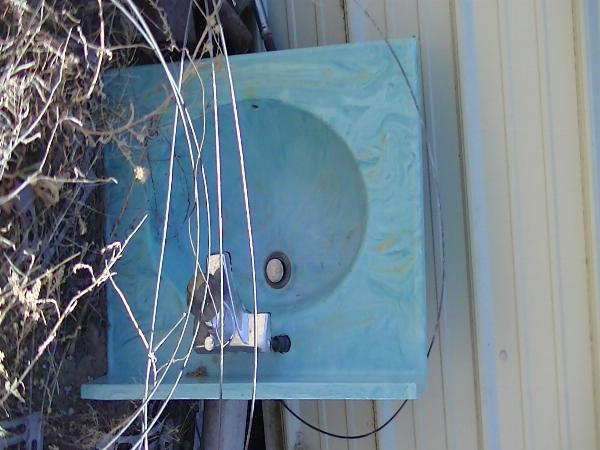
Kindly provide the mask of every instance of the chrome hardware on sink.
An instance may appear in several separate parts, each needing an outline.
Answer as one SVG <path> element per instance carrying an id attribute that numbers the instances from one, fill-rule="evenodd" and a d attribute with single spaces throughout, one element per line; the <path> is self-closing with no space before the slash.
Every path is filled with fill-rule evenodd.
<path id="1" fill-rule="evenodd" d="M 195 317 L 194 329 L 198 328 L 195 343 L 195 350 L 206 354 L 217 350 L 222 340 L 224 349 L 232 351 L 253 351 L 254 345 L 254 335 L 256 335 L 256 345 L 261 352 L 266 352 L 270 350 L 270 341 L 271 337 L 269 313 L 256 313 L 256 328 L 255 330 L 254 314 L 246 310 L 240 300 L 232 280 L 230 254 L 223 254 L 213 254 L 208 257 L 208 267 L 206 279 L 202 273 L 197 273 L 194 287 L 194 278 L 188 283 L 188 302 L 192 301 L 191 310 Z M 221 319 L 223 323 L 223 340 L 220 339 Z M 222 320 L 220 309 L 223 304 L 223 315 Z M 223 284 L 221 289 L 221 279 Z"/>

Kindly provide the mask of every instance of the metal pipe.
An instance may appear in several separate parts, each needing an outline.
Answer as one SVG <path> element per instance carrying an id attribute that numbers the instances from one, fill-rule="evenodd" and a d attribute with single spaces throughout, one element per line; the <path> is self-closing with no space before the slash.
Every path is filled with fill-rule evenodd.
<path id="1" fill-rule="evenodd" d="M 238 400 L 204 400 L 204 406 L 201 450 L 244 450 L 244 440 L 245 436 L 248 407 L 248 401 Z M 219 428 L 219 402 L 221 405 L 221 413 L 222 421 Z"/>
<path id="2" fill-rule="evenodd" d="M 265 450 L 280 450 L 284 449 L 284 444 L 282 418 L 282 413 L 280 403 L 275 400 L 262 400 L 262 407 L 264 427 L 265 443 Z"/>
<path id="3" fill-rule="evenodd" d="M 254 0 L 254 4 L 255 8 L 256 18 L 260 33 L 267 51 L 271 51 L 276 50 L 273 39 L 271 31 L 268 24 L 267 15 L 266 11 L 262 2 L 262 0 Z"/>

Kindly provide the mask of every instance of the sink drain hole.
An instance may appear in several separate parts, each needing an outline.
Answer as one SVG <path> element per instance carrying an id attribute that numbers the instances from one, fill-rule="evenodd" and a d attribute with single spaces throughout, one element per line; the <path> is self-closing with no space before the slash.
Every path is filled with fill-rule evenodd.
<path id="1" fill-rule="evenodd" d="M 291 263 L 288 257 L 282 252 L 272 252 L 267 258 L 265 262 L 264 271 L 265 279 L 270 286 L 276 289 L 281 289 L 288 283 L 291 275 Z"/>

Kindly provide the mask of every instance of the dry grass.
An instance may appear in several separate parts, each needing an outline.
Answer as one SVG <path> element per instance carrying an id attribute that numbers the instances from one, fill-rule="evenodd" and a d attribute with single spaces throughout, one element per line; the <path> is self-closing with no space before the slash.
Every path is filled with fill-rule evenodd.
<path id="1" fill-rule="evenodd" d="M 0 241 L 3 259 L 0 269 L 0 324 L 2 335 L 0 375 L 3 379 L 0 406 L 6 409 L 10 399 L 24 404 L 26 376 L 36 355 L 47 348 L 56 333 L 44 334 L 61 322 L 76 308 L 78 292 L 65 292 L 65 283 L 71 279 L 74 285 L 85 289 L 93 284 L 89 271 L 80 271 L 82 263 L 92 267 L 99 252 L 98 244 L 81 239 L 89 233 L 89 217 L 92 212 L 87 205 L 95 185 L 103 182 L 96 173 L 98 157 L 98 144 L 86 131 L 95 129 L 94 113 L 98 109 L 101 86 L 99 75 L 103 61 L 111 55 L 101 46 L 95 46 L 83 33 L 78 20 L 66 10 L 59 11 L 42 2 L 35 6 L 20 1 L 10 1 L 1 19 L 2 39 L 0 46 L 0 91 L 4 93 L 0 100 L 0 209 Z M 31 336 L 39 333 L 42 348 L 31 348 Z"/>
<path id="2" fill-rule="evenodd" d="M 49 434 L 58 440 L 77 435 L 74 448 L 84 448 L 104 431 L 114 427 L 113 418 L 99 418 L 102 414 L 88 404 L 77 405 L 79 384 L 104 372 L 102 324 L 104 317 L 102 297 L 99 293 L 122 249 L 120 245 L 104 247 L 102 240 L 102 204 L 97 187 L 112 180 L 101 178 L 100 146 L 114 139 L 124 152 L 122 133 L 144 135 L 132 127 L 123 126 L 120 133 L 111 130 L 112 116 L 105 111 L 101 73 L 110 64 L 128 64 L 137 45 L 131 27 L 122 26 L 112 7 L 100 3 L 67 1 L 61 4 L 42 1 L 9 0 L 0 2 L 0 163 L 0 371 L 0 418 L 16 417 L 40 410 L 48 418 Z M 77 360 L 77 352 L 90 353 L 89 345 L 98 345 L 96 359 L 76 371 L 80 375 L 67 380 L 60 376 Z M 90 316 L 101 326 L 88 328 Z M 63 424 L 58 420 L 65 415 L 72 417 Z M 126 414 L 132 409 L 126 404 L 121 414 Z M 78 435 L 72 425 L 87 433 Z"/>

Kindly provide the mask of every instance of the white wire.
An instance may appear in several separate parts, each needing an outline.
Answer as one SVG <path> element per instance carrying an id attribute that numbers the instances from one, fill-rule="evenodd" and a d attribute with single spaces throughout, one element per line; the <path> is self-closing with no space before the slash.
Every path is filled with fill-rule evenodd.
<path id="1" fill-rule="evenodd" d="M 223 228 L 222 205 L 222 187 L 220 149 L 218 106 L 216 75 L 213 46 L 214 33 L 210 21 L 210 16 L 206 14 L 207 21 L 207 25 L 210 29 L 208 46 L 211 59 L 211 72 L 213 99 L 214 127 L 215 131 L 215 146 L 217 197 L 218 231 L 219 253 L 221 259 L 223 256 Z M 222 430 L 222 407 L 224 376 L 224 319 L 223 278 L 223 267 L 221 264 L 220 277 L 220 291 L 219 330 L 220 343 L 219 348 L 220 352 L 219 359 L 219 406 L 218 411 L 219 415 L 218 440 L 220 441 Z M 218 16 L 218 10 L 213 0 L 213 15 Z M 206 13 L 208 12 L 207 0 L 205 0 Z"/>
<path id="2" fill-rule="evenodd" d="M 217 13 L 218 22 L 220 26 L 220 34 L 224 58 L 225 58 L 232 103 L 237 145 L 238 150 L 243 192 L 246 223 L 251 263 L 253 306 L 253 319 L 254 323 L 253 344 L 253 368 L 252 385 L 251 404 L 249 418 L 249 424 L 245 441 L 245 450 L 248 449 L 255 407 L 256 395 L 258 358 L 257 335 L 258 322 L 257 317 L 258 308 L 257 303 L 257 289 L 255 259 L 254 244 L 247 181 L 243 148 L 237 108 L 237 104 L 232 75 L 226 44 L 223 34 L 219 16 Z"/>
<path id="3" fill-rule="evenodd" d="M 198 327 L 195 328 L 192 339 L 191 344 L 184 358 L 182 366 L 162 405 L 159 409 L 155 417 L 146 429 L 141 435 L 140 439 L 134 448 L 138 448 L 142 441 L 154 426 L 160 417 L 166 407 L 179 383 L 185 369 L 194 346 L 194 342 L 198 331 Z M 113 444 L 133 422 L 139 415 L 152 398 L 165 378 L 169 368 L 174 362 L 173 357 L 168 363 L 164 373 L 158 380 L 152 390 L 146 398 L 144 398 L 142 406 L 132 415 L 116 436 L 107 444 L 106 448 Z M 176 354 L 182 342 L 183 336 L 190 314 L 191 302 L 185 317 L 186 321 L 174 350 L 174 354 Z M 203 178 L 206 205 L 207 205 L 208 222 L 210 225 L 209 200 L 205 174 L 203 165 L 201 167 Z M 207 297 L 208 288 L 209 275 L 206 280 L 204 296 L 201 309 L 203 311 Z M 211 244 L 209 234 L 208 243 L 208 253 L 210 253 Z M 216 311 L 216 306 L 211 294 L 211 299 Z M 193 61 L 190 62 L 196 69 Z"/>
<path id="4" fill-rule="evenodd" d="M 155 293 L 153 301 L 153 306 L 151 318 L 151 327 L 148 352 L 146 373 L 144 387 L 144 399 L 148 395 L 150 372 L 154 349 L 153 344 L 155 333 L 156 318 L 158 306 L 158 302 L 166 244 L 166 240 L 168 228 L 171 200 L 174 162 L 175 158 L 175 149 L 179 116 L 179 110 L 176 110 L 173 125 L 169 161 L 169 168 L 167 178 L 167 194 L 165 202 L 165 209 L 159 257 L 158 272 L 156 279 Z M 148 415 L 147 408 L 143 409 L 144 430 L 148 428 Z M 178 88 L 180 89 L 183 61 L 183 54 L 182 56 L 178 84 Z M 144 439 L 144 444 L 145 450 L 148 450 L 147 435 Z M 157 381 L 155 375 L 153 382 Z"/>
<path id="5" fill-rule="evenodd" d="M 154 357 L 153 352 L 153 344 L 159 291 L 161 282 L 167 231 L 169 219 L 170 204 L 174 159 L 174 153 L 176 130 L 179 114 L 179 109 L 177 109 L 175 114 L 173 134 L 170 155 L 168 179 L 167 180 L 167 194 L 164 219 L 159 258 L 159 262 L 151 320 L 151 331 L 149 341 L 146 372 L 144 387 L 144 399 L 148 396 L 149 381 L 151 365 Z M 145 22 L 135 7 L 134 8 L 129 0 L 129 5 L 135 15 L 138 16 L 139 24 L 131 17 L 129 18 L 139 31 L 140 25 L 144 32 L 140 33 L 158 50 L 158 46 Z M 145 403 L 142 410 L 143 416 L 143 429 L 148 430 L 148 417 L 147 404 Z M 128 13 L 120 4 L 113 0 L 113 3 L 129 17 Z M 144 437 L 144 447 L 147 450 L 148 446 L 147 437 Z M 169 69 L 165 68 L 167 73 Z"/>
<path id="6" fill-rule="evenodd" d="M 183 124 L 186 137 L 186 141 L 190 150 L 192 148 L 189 136 L 188 125 L 192 123 L 187 109 L 184 104 L 178 88 L 173 87 L 174 81 L 155 41 L 144 29 L 148 29 L 143 19 L 135 7 L 129 0 L 130 6 L 142 24 L 141 26 L 126 9 L 115 0 L 111 0 L 116 7 L 129 19 L 154 50 L 162 66 L 171 85 L 177 105 L 177 112 L 182 111 L 184 118 Z M 158 389 L 165 377 L 169 368 L 174 362 L 174 357 L 170 359 L 164 373 L 155 384 L 152 390 L 149 394 L 146 392 L 141 406 L 130 418 L 120 431 L 107 443 L 105 448 L 110 447 L 123 433 L 141 413 L 145 411 L 149 402 Z M 157 415 L 149 427 L 145 424 L 145 429 L 140 440 L 146 441 L 147 434 L 157 421 L 173 394 L 182 376 L 190 356 L 193 349 L 193 343 L 197 334 L 198 328 L 196 327 L 192 344 L 189 349 L 184 358 L 182 366 L 166 398 Z M 191 301 L 185 319 L 186 319 L 174 351 L 175 356 L 181 344 L 190 314 Z M 198 153 L 198 159 L 202 148 L 198 143 L 193 126 L 191 127 L 194 143 Z M 205 193 L 207 194 L 206 187 L 205 176 L 203 170 L 203 178 L 205 186 Z M 202 306 L 203 309 L 206 299 L 206 288 Z M 209 237 L 209 253 L 210 251 L 210 235 Z M 208 196 L 206 196 L 206 201 L 208 206 Z M 207 223 L 210 223 L 210 215 Z"/>
<path id="7" fill-rule="evenodd" d="M 173 170 L 175 155 L 175 150 L 179 117 L 179 109 L 176 109 L 173 125 L 168 177 L 167 194 L 159 260 L 159 265 L 154 298 L 151 322 L 151 330 L 147 365 L 144 389 L 144 399 L 148 394 L 148 388 L 150 372 L 150 366 L 152 354 L 155 350 L 153 347 L 153 342 L 155 334 L 156 316 L 158 307 L 158 302 L 166 242 L 169 219 L 172 189 Z M 185 50 L 187 43 L 192 12 L 192 2 L 190 1 L 188 7 L 184 36 L 183 47 Z M 180 60 L 177 84 L 177 92 L 181 91 L 185 53 L 183 51 Z M 193 284 L 190 305 L 190 310 L 192 305 L 196 287 L 197 275 L 197 271 L 194 267 Z M 197 232 L 196 247 L 198 250 L 199 244 L 199 210 L 196 206 L 197 226 Z M 194 188 L 195 204 L 198 205 L 197 188 L 197 180 L 194 175 Z M 143 409 L 145 431 L 149 429 L 147 422 L 147 407 Z M 191 162 L 193 171 L 193 160 L 192 149 L 190 145 L 189 149 Z M 144 444 L 145 450 L 147 450 L 148 445 L 147 434 L 144 438 Z M 187 319 L 181 333 L 183 334 L 187 325 Z M 191 126 L 192 133 L 195 133 L 193 125 Z M 185 114 L 181 116 L 185 121 Z M 156 382 L 156 374 L 153 381 Z M 167 373 L 169 365 L 165 371 Z"/>

